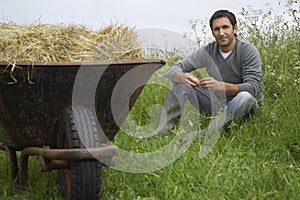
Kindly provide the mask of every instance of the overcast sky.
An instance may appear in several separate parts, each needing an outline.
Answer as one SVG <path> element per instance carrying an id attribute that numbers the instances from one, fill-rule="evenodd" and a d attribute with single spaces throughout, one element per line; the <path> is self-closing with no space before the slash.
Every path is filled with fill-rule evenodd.
<path id="1" fill-rule="evenodd" d="M 226 8 L 236 13 L 241 11 L 242 7 L 246 8 L 248 4 L 255 8 L 265 8 L 267 3 L 271 4 L 275 10 L 279 10 L 278 4 L 279 0 L 107 0 L 109 1 L 101 0 L 0 0 L 0 13 L 2 21 L 12 21 L 16 23 L 29 24 L 37 22 L 44 23 L 52 23 L 56 24 L 63 23 L 70 24 L 68 23 L 82 24 L 94 29 L 99 29 L 104 25 L 115 23 L 122 24 L 137 28 L 158 28 L 167 29 L 181 33 L 191 31 L 189 23 L 190 19 L 204 19 L 209 18 L 214 11 L 220 8 Z"/>

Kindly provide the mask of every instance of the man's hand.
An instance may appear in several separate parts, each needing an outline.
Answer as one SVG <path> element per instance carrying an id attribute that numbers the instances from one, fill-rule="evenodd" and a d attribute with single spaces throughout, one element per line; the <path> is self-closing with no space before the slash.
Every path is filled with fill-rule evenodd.
<path id="1" fill-rule="evenodd" d="M 239 91 L 238 85 L 229 83 L 222 82 L 218 81 L 211 77 L 207 77 L 200 80 L 199 84 L 202 88 L 206 90 L 219 91 L 224 91 L 228 94 L 235 96 Z"/>
<path id="2" fill-rule="evenodd" d="M 223 82 L 220 82 L 211 77 L 207 77 L 202 79 L 201 79 L 199 83 L 202 88 L 206 90 L 219 91 L 224 91 L 224 86 Z"/>
<path id="3" fill-rule="evenodd" d="M 238 85 L 229 83 L 227 83 L 215 80 L 213 77 L 207 77 L 203 78 L 200 80 L 191 74 L 185 73 L 181 71 L 178 71 L 174 76 L 174 82 L 179 83 L 183 83 L 187 86 L 191 88 L 199 86 L 206 90 L 217 91 L 224 91 L 228 94 L 235 96 L 239 91 Z"/>
<path id="4" fill-rule="evenodd" d="M 174 76 L 174 82 L 181 83 L 183 83 L 187 86 L 191 88 L 199 86 L 200 80 L 191 74 L 181 72 L 177 72 Z"/>

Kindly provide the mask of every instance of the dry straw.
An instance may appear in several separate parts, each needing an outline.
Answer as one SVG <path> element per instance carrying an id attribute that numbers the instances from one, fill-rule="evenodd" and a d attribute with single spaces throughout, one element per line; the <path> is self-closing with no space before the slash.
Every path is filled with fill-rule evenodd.
<path id="1" fill-rule="evenodd" d="M 45 62 L 72 62 L 95 61 L 106 61 L 131 59 L 142 59 L 142 50 L 140 49 L 137 37 L 132 29 L 122 25 L 110 25 L 103 28 L 98 31 L 92 31 L 92 30 L 80 25 L 67 25 L 69 26 L 44 24 L 32 25 L 18 25 L 11 23 L 0 23 L 0 60 L 12 63 L 16 61 Z"/>

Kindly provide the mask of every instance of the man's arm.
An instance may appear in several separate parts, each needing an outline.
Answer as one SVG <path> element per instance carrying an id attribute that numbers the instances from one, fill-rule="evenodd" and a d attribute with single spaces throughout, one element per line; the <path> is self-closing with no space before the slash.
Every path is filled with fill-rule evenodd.
<path id="1" fill-rule="evenodd" d="M 213 64 L 213 62 L 211 58 L 207 52 L 204 48 L 201 48 L 191 54 L 184 59 L 178 62 L 172 66 L 169 70 L 167 74 L 168 79 L 173 82 L 182 83 L 186 82 L 185 81 L 187 77 L 188 79 L 192 77 L 192 75 L 188 73 L 194 70 L 202 68 Z M 191 86 L 191 84 L 187 83 L 187 86 Z M 175 74 L 177 74 L 178 77 L 175 77 Z M 199 79 L 194 81 L 199 82 Z M 179 73 L 179 74 L 176 73 L 180 72 Z"/>
<path id="2" fill-rule="evenodd" d="M 258 94 L 261 93 L 262 79 L 262 71 L 261 60 L 260 55 L 257 49 L 252 45 L 246 45 L 242 50 L 244 51 L 241 53 L 242 73 L 242 80 L 243 82 L 239 84 L 238 85 L 240 91 L 246 91 L 253 95 L 251 96 L 257 97 Z"/>

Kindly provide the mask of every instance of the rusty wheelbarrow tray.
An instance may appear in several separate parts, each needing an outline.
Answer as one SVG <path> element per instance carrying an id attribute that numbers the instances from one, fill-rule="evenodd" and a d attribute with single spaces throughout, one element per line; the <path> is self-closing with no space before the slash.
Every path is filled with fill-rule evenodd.
<path id="1" fill-rule="evenodd" d="M 78 63 L 70 62 L 44 63 L 22 62 L 12 63 L 0 62 L 0 149 L 7 151 L 11 170 L 11 177 L 15 186 L 23 189 L 27 188 L 28 156 L 39 156 L 43 172 L 58 168 L 59 181 L 62 195 L 70 199 L 88 199 L 99 198 L 101 190 L 102 165 L 111 165 L 117 152 L 117 148 L 110 143 L 119 130 L 120 121 L 124 121 L 128 114 L 127 109 L 132 107 L 143 89 L 144 85 L 138 86 L 131 95 L 127 108 L 119 105 L 118 124 L 113 115 L 111 102 L 114 89 L 120 79 L 131 70 L 141 68 L 139 76 L 134 75 L 128 76 L 130 81 L 122 82 L 121 95 L 115 94 L 121 103 L 125 97 L 126 91 L 132 89 L 132 82 L 136 79 L 149 79 L 154 72 L 166 63 L 162 60 L 133 60 L 129 61 L 117 61 L 108 63 L 100 62 Z M 78 73 L 81 68 L 86 70 L 103 69 L 95 90 L 94 113 L 88 107 L 82 106 L 77 102 L 76 107 L 72 106 L 72 101 L 74 102 L 73 90 L 75 82 L 78 78 Z M 17 151 L 21 151 L 20 166 L 19 166 L 16 154 Z M 85 100 L 86 94 L 78 95 L 76 96 Z M 90 76 L 84 81 L 89 82 Z M 101 159 L 100 163 L 96 158 Z"/>

